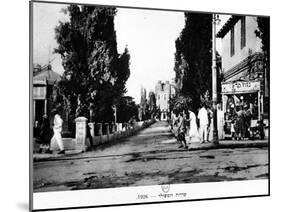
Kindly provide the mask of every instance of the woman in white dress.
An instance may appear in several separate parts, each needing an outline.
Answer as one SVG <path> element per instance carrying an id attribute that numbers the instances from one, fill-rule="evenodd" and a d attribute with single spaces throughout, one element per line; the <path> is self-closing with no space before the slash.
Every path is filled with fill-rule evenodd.
<path id="1" fill-rule="evenodd" d="M 54 146 L 54 142 L 57 142 L 58 147 L 59 145 L 60 152 L 57 154 L 65 154 L 64 146 L 63 143 L 61 134 L 62 130 L 62 127 L 63 121 L 60 116 L 56 110 L 54 110 L 55 115 L 54 118 L 54 123 L 53 130 L 54 134 L 51 140 L 51 153 Z"/>
<path id="2" fill-rule="evenodd" d="M 188 110 L 189 114 L 189 118 L 188 120 L 190 123 L 189 133 L 188 138 L 189 136 L 188 144 L 190 144 L 192 138 L 194 138 L 198 137 L 198 130 L 196 120 L 196 115 L 190 110 Z"/>

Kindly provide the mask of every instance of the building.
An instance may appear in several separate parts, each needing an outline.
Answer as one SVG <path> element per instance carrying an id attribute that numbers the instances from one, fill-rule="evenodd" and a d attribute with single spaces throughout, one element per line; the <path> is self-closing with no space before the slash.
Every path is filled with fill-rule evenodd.
<path id="1" fill-rule="evenodd" d="M 260 38 L 257 37 L 255 32 L 258 28 L 257 21 L 257 17 L 253 16 L 231 16 L 217 34 L 217 38 L 221 38 L 222 44 L 221 61 L 223 78 L 221 87 L 222 99 L 222 108 L 225 115 L 225 124 L 229 127 L 232 117 L 232 115 L 237 107 L 245 106 L 249 107 L 253 115 L 252 120 L 256 121 L 261 118 L 268 120 L 268 110 L 269 98 L 267 90 L 266 75 L 266 71 L 265 58 L 262 49 L 262 44 Z M 229 134 L 230 132 L 226 126 L 225 131 L 225 135 Z"/>
<path id="2" fill-rule="evenodd" d="M 36 66 L 33 71 L 33 108 L 34 112 L 33 117 L 33 121 L 39 123 L 41 122 L 43 115 L 47 114 L 50 118 L 50 113 L 52 109 L 53 105 L 53 97 L 54 87 L 55 83 L 61 80 L 61 76 L 52 70 L 51 65 L 47 65 L 46 67 L 40 68 Z"/>
<path id="3" fill-rule="evenodd" d="M 158 82 L 155 87 L 156 106 L 160 109 L 161 113 L 161 120 L 166 120 L 169 112 L 170 112 L 169 103 L 170 98 L 174 96 L 175 94 L 175 86 L 171 83 L 168 81 L 164 82 L 158 81 Z"/>

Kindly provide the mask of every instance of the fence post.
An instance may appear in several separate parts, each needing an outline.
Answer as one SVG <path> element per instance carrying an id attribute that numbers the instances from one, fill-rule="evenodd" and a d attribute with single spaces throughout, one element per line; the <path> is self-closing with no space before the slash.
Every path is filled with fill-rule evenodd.
<path id="1" fill-rule="evenodd" d="M 79 149 L 85 150 L 86 146 L 86 126 L 87 118 L 83 117 L 79 117 L 75 119 L 76 125 L 76 148 Z"/>
<path id="2" fill-rule="evenodd" d="M 110 135 L 109 123 L 105 123 L 106 129 L 107 141 L 109 141 L 109 133 Z"/>
<path id="3" fill-rule="evenodd" d="M 99 126 L 98 129 L 98 136 L 100 136 L 100 143 L 102 143 L 102 137 L 103 133 L 102 130 L 103 132 L 102 127 L 102 123 L 98 123 L 97 125 Z"/>

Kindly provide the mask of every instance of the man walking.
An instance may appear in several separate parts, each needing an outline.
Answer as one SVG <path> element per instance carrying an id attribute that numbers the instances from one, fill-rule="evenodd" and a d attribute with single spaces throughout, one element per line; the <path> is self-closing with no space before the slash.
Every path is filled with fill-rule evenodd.
<path id="1" fill-rule="evenodd" d="M 184 117 L 183 112 L 180 112 L 179 116 L 178 131 L 178 139 L 180 143 L 179 149 L 180 148 L 185 147 L 183 148 L 188 149 L 188 145 L 187 147 L 185 136 L 186 132 L 186 121 Z"/>
<path id="2" fill-rule="evenodd" d="M 58 112 L 59 111 L 55 110 L 53 111 L 55 115 L 54 118 L 54 124 L 53 128 L 54 134 L 51 140 L 51 149 L 53 146 L 55 141 L 56 141 L 58 146 L 59 146 L 60 152 L 57 154 L 65 154 L 64 146 L 63 145 L 62 138 L 61 134 L 63 121 L 58 113 Z"/>
<path id="3" fill-rule="evenodd" d="M 205 143 L 207 141 L 208 129 L 209 120 L 208 119 L 208 112 L 207 112 L 205 104 L 202 104 L 202 106 L 200 110 L 199 111 L 198 116 L 200 127 L 200 137 L 201 143 Z"/>

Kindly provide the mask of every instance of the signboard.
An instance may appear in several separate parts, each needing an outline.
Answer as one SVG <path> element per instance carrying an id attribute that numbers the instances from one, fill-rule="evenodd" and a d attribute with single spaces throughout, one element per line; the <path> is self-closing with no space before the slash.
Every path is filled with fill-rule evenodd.
<path id="1" fill-rule="evenodd" d="M 238 81 L 238 82 L 223 84 L 222 85 L 222 93 L 225 94 L 246 93 L 249 93 L 256 92 L 260 90 L 260 82 L 258 81 Z"/>

